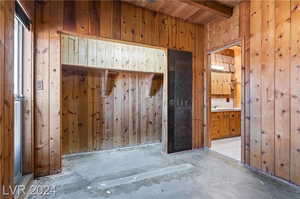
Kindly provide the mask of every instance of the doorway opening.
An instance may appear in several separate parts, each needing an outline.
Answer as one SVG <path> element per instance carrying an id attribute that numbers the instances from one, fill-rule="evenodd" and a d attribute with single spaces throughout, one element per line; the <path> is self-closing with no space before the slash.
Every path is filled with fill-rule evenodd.
<path id="1" fill-rule="evenodd" d="M 235 45 L 215 52 L 210 54 L 210 83 L 211 87 L 210 94 L 210 104 L 211 102 L 210 111 L 211 116 L 210 119 L 210 130 L 211 150 L 241 162 L 241 123 L 241 119 L 242 83 L 242 57 L 241 46 Z"/>

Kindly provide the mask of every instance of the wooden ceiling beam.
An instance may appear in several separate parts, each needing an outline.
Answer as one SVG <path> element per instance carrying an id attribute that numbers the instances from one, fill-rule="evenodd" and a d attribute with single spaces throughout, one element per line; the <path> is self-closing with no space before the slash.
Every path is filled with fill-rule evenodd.
<path id="1" fill-rule="evenodd" d="M 227 18 L 231 17 L 233 13 L 233 8 L 230 7 L 222 4 L 218 2 L 210 0 L 211 1 L 197 0 L 180 0 L 180 1 L 198 8 L 202 10 L 205 10 L 222 17 Z"/>

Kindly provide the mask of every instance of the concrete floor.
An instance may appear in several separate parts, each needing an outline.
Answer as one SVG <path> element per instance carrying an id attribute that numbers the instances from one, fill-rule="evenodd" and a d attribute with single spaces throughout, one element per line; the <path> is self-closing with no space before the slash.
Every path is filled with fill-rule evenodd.
<path id="1" fill-rule="evenodd" d="M 212 150 L 225 156 L 229 157 L 238 161 L 241 161 L 241 137 L 232 137 L 234 138 L 229 138 L 214 140 L 212 141 L 211 150 Z"/>
<path id="2" fill-rule="evenodd" d="M 300 188 L 288 185 L 270 178 L 263 175 L 257 174 L 242 166 L 238 162 L 211 151 L 203 150 L 191 151 L 168 155 L 161 153 L 161 144 L 155 144 L 136 148 L 108 151 L 70 156 L 63 159 L 64 169 L 62 173 L 54 176 L 44 177 L 34 181 L 32 186 L 45 186 L 47 185 L 56 186 L 56 194 L 45 196 L 32 195 L 27 197 L 31 199 L 36 198 L 81 199 L 99 198 L 120 199 L 227 199 L 300 199 Z"/>

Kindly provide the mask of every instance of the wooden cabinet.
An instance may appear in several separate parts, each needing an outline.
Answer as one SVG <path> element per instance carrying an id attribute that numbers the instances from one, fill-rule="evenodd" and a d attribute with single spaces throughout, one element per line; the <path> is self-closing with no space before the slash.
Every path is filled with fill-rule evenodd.
<path id="1" fill-rule="evenodd" d="M 231 73 L 217 72 L 211 72 L 211 95 L 231 95 Z"/>
<path id="2" fill-rule="evenodd" d="M 212 140 L 216 139 L 232 137 L 239 136 L 241 135 L 240 131 L 241 121 L 241 116 L 240 111 L 224 111 L 222 112 L 212 112 L 211 117 L 211 134 Z"/>
<path id="3" fill-rule="evenodd" d="M 229 113 L 229 123 L 230 133 L 230 137 L 240 136 L 241 134 L 241 116 L 240 111 L 234 111 Z"/>

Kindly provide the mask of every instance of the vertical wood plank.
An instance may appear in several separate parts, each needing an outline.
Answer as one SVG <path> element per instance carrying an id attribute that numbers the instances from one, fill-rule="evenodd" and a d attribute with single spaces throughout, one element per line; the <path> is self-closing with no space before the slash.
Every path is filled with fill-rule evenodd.
<path id="1" fill-rule="evenodd" d="M 62 22 L 63 14 L 63 2 L 59 1 L 51 3 L 50 9 L 50 13 L 56 13 L 56 16 L 51 16 L 51 20 L 50 27 L 52 27 L 49 31 L 50 36 L 49 51 L 50 58 L 49 61 L 49 92 L 51 93 L 49 96 L 49 115 L 50 119 L 49 126 L 50 164 L 50 174 L 55 174 L 61 171 L 61 143 L 60 139 L 61 133 L 61 107 L 57 105 L 61 103 L 61 65 L 60 36 L 57 30 L 63 30 L 63 20 Z M 78 56 L 76 51 L 77 58 Z"/>
<path id="2" fill-rule="evenodd" d="M 72 11 L 76 13 L 76 32 L 82 34 L 89 34 L 90 27 L 89 26 L 89 15 L 90 17 L 89 8 L 89 1 L 74 1 L 75 5 L 75 10 Z"/>
<path id="3" fill-rule="evenodd" d="M 62 52 L 61 57 L 61 63 L 64 64 L 68 64 L 69 56 L 68 58 L 68 53 L 69 49 L 68 51 L 69 46 L 68 44 L 68 40 L 67 36 L 63 35 L 61 35 L 61 54 Z"/>
<path id="4" fill-rule="evenodd" d="M 61 134 L 62 154 L 68 154 L 70 153 L 69 148 L 69 134 L 71 129 L 69 127 L 69 108 L 68 106 L 70 102 L 71 97 L 72 75 L 67 72 L 68 71 L 63 71 L 62 80 L 62 107 L 61 105 L 62 111 L 62 129 Z"/>
<path id="5" fill-rule="evenodd" d="M 300 161 L 299 163 L 300 157 L 300 127 L 299 123 L 300 119 L 300 78 L 300 64 L 299 66 L 300 58 L 300 36 L 299 38 L 300 32 L 300 0 L 292 0 L 291 3 L 291 45 L 291 72 L 290 70 L 291 78 L 290 82 L 291 88 L 291 139 L 291 160 L 290 171 L 291 181 L 296 184 L 300 185 Z"/>
<path id="6" fill-rule="evenodd" d="M 256 1 L 251 3 L 250 12 L 251 12 L 250 25 L 251 36 L 250 45 L 250 54 L 251 58 L 250 67 L 250 89 L 251 101 L 250 108 L 251 114 L 250 123 L 251 127 L 250 136 L 250 165 L 256 168 L 261 169 L 261 53 L 262 49 L 261 42 L 261 19 L 262 15 L 261 6 L 261 1 Z"/>
<path id="7" fill-rule="evenodd" d="M 63 19 L 63 29 L 71 32 L 75 32 L 76 28 L 76 12 L 74 12 L 75 10 L 75 1 L 64 1 L 64 6 L 63 4 L 64 9 L 63 14 L 64 12 Z M 38 6 L 36 10 L 40 9 L 38 8 Z"/>
<path id="8" fill-rule="evenodd" d="M 50 174 L 50 159 L 49 148 L 50 150 L 49 141 L 49 93 L 49 58 L 49 36 L 50 36 L 47 25 L 50 21 L 50 2 L 45 2 L 45 3 L 37 5 L 36 19 L 36 69 L 35 84 L 42 87 L 35 92 L 35 118 L 39 118 L 35 123 L 35 131 L 39 133 L 35 133 L 35 176 L 44 176 Z"/>
<path id="9" fill-rule="evenodd" d="M 14 135 L 13 137 L 14 127 L 14 99 L 13 90 L 14 86 L 13 78 L 14 73 L 13 69 L 14 59 L 13 60 L 14 54 L 14 38 L 13 40 L 14 32 L 14 1 L 6 1 L 4 2 L 0 2 L 0 28 L 1 26 L 0 35 L 0 73 L 1 71 L 0 80 L 0 94 L 2 95 L 0 98 L 0 145 L 0 166 L 0 193 L 0 198 L 13 198 L 13 196 L 10 192 L 7 197 L 1 192 L 6 187 L 13 185 L 13 178 L 14 152 L 13 143 Z"/>
<path id="10" fill-rule="evenodd" d="M 121 130 L 120 132 L 121 126 L 121 117 L 122 111 L 121 113 L 122 107 L 122 88 L 120 84 L 120 78 L 121 74 L 119 74 L 117 79 L 116 80 L 116 86 L 113 91 L 114 99 L 114 113 L 113 118 L 114 116 L 113 133 L 113 146 L 115 147 L 122 146 L 121 139 Z"/>
<path id="11" fill-rule="evenodd" d="M 170 48 L 177 49 L 177 36 L 178 32 L 177 21 L 175 18 L 169 18 L 168 23 L 169 21 L 168 26 L 168 30 L 169 28 L 168 33 L 169 33 L 168 38 L 169 42 L 168 40 L 168 47 Z"/>
<path id="12" fill-rule="evenodd" d="M 130 73 L 129 88 L 129 108 L 130 106 L 129 113 L 129 145 L 135 145 L 139 142 L 138 141 L 137 137 L 139 129 L 138 128 L 139 118 L 135 116 L 139 115 L 138 114 L 138 94 L 137 96 L 138 90 L 138 81 L 137 74 L 132 73 L 131 75 Z"/>
<path id="13" fill-rule="evenodd" d="M 112 29 L 113 35 L 112 34 L 113 39 L 121 39 L 121 0 L 116 0 L 114 1 L 113 2 L 113 8 L 112 25 L 113 25 Z"/>
<path id="14" fill-rule="evenodd" d="M 290 80 L 290 28 L 290 2 L 276 0 L 275 5 L 275 29 L 276 33 L 275 34 L 276 41 L 275 48 L 276 49 L 275 54 L 275 174 L 280 177 L 289 180 L 290 178 Z"/>
<path id="15" fill-rule="evenodd" d="M 87 114 L 88 121 L 87 128 L 88 128 L 87 133 L 88 145 L 88 149 L 89 151 L 93 151 L 93 139 L 94 141 L 93 134 L 93 115 L 94 103 L 93 98 L 94 100 L 94 94 L 95 88 L 93 87 L 94 77 L 93 73 L 90 71 L 88 71 L 87 78 L 87 103 L 88 101 Z"/>
<path id="16" fill-rule="evenodd" d="M 82 152 L 88 152 L 89 150 L 89 144 L 88 142 L 90 137 L 85 134 L 88 132 L 88 118 L 89 120 L 88 113 L 88 107 L 89 105 L 87 93 L 88 93 L 88 73 L 87 71 L 83 71 L 79 74 L 78 75 L 79 79 L 78 92 L 78 121 L 79 141 L 79 151 Z"/>
<path id="17" fill-rule="evenodd" d="M 94 141 L 93 139 L 94 145 L 94 150 L 98 150 L 101 149 L 102 139 L 102 125 L 101 121 L 102 107 L 102 99 L 101 95 L 102 85 L 101 83 L 102 77 L 100 74 L 101 73 L 95 73 L 94 78 L 93 87 L 94 87 L 93 106 L 93 111 L 92 115 L 93 123 L 93 129 Z"/>
<path id="18" fill-rule="evenodd" d="M 96 67 L 97 65 L 96 66 L 97 60 L 97 50 L 96 52 L 97 46 L 97 42 L 96 40 L 88 39 L 88 51 L 87 53 L 88 57 L 88 61 L 87 66 L 91 66 L 94 67 L 92 66 Z"/>
<path id="19" fill-rule="evenodd" d="M 4 184 L 3 185 L 4 168 L 4 164 L 3 159 L 5 158 L 2 158 L 4 154 L 4 118 L 4 94 L 5 68 L 5 64 L 4 60 L 5 54 L 4 48 L 5 42 L 4 29 L 5 31 L 5 17 L 4 13 L 5 13 L 4 9 L 5 9 L 3 1 L 0 1 L 0 158 L 0 190 L 2 193 Z M 0 195 L 0 198 L 2 199 L 2 195 Z"/>
<path id="20" fill-rule="evenodd" d="M 121 77 L 122 81 L 121 80 L 122 98 L 122 106 L 121 115 L 121 130 L 122 142 L 122 146 L 128 146 L 129 144 L 129 120 L 133 118 L 129 118 L 129 78 L 128 73 L 123 73 Z"/>
<path id="21" fill-rule="evenodd" d="M 95 1 L 86 1 L 88 2 L 89 12 L 89 33 L 90 35 L 101 36 L 100 31 L 101 17 L 100 19 L 101 13 L 101 2 Z"/>
<path id="22" fill-rule="evenodd" d="M 158 24 L 159 28 L 159 42 L 160 46 L 168 47 L 169 46 L 168 42 L 170 41 L 168 39 L 169 33 L 168 34 L 169 29 L 169 23 L 168 25 L 170 17 L 169 17 L 165 15 L 159 14 L 159 20 Z"/>
<path id="23" fill-rule="evenodd" d="M 262 132 L 261 145 L 262 149 L 261 156 L 262 166 L 262 170 L 268 173 L 274 174 L 274 167 L 275 163 L 274 158 L 274 136 L 275 132 L 274 109 L 274 79 L 275 75 L 274 70 L 275 67 L 274 62 L 275 33 L 274 29 L 275 23 L 275 1 L 263 1 L 262 4 L 262 30 L 261 40 L 262 42 L 261 46 L 263 50 L 261 52 L 261 99 L 262 107 L 261 126 Z"/>
<path id="24" fill-rule="evenodd" d="M 80 134 L 78 126 L 79 122 L 78 123 L 79 115 L 79 90 L 80 78 L 78 74 L 80 72 L 79 70 L 75 70 L 73 74 L 72 80 L 73 82 L 71 90 L 72 94 L 71 93 L 72 100 L 69 106 L 69 112 L 72 119 L 73 120 L 69 120 L 70 123 L 69 124 L 71 128 L 71 132 L 69 135 L 69 142 L 71 146 L 70 150 L 72 154 L 73 153 L 78 153 L 80 150 L 79 145 L 80 147 L 80 139 L 79 141 Z"/>
<path id="25" fill-rule="evenodd" d="M 100 26 L 100 35 L 103 37 L 111 38 L 116 39 L 120 39 L 121 37 L 121 2 L 118 0 L 114 1 L 104 1 L 98 2 L 101 4 L 100 19 L 101 19 Z"/>
<path id="26" fill-rule="evenodd" d="M 79 47 L 78 52 L 79 50 L 78 54 L 79 58 L 78 56 L 78 64 L 83 66 L 87 66 L 88 64 L 88 40 L 84 38 L 79 38 L 78 41 L 78 49 Z M 70 46 L 69 47 L 70 49 Z"/>
<path id="27" fill-rule="evenodd" d="M 112 91 L 110 94 L 106 96 L 105 101 L 105 108 L 104 106 L 105 112 L 104 118 L 105 124 L 105 138 L 106 142 L 105 144 L 105 148 L 113 148 L 113 134 L 114 116 L 114 95 Z M 112 85 L 113 78 L 110 77 L 108 80 Z M 113 86 L 115 90 L 115 85 L 113 85 Z"/>

